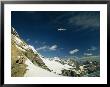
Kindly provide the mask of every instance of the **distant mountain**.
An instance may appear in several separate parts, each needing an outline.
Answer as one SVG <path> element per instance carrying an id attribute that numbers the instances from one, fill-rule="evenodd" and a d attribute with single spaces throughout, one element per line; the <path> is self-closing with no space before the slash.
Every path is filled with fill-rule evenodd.
<path id="1" fill-rule="evenodd" d="M 81 57 L 80 62 L 77 57 L 74 57 L 60 58 L 59 57 L 47 58 L 42 55 L 32 46 L 26 43 L 19 35 L 16 30 L 12 27 L 11 34 L 11 76 L 14 77 L 25 77 L 48 76 L 53 77 L 70 76 L 74 77 L 89 76 L 99 76 L 100 67 L 100 63 L 95 60 L 97 58 L 95 57 L 90 57 L 82 58 Z"/>
<path id="2" fill-rule="evenodd" d="M 100 63 L 100 56 L 88 56 L 80 58 L 80 60 L 78 61 L 82 62 L 91 61 L 95 61 Z"/>

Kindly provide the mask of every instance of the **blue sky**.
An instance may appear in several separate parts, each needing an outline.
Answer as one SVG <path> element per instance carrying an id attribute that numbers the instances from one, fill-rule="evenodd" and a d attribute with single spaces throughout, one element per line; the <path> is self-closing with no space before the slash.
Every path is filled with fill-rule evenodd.
<path id="1" fill-rule="evenodd" d="M 77 57 L 86 56 L 96 56 L 100 54 L 99 51 L 100 53 L 100 12 L 96 11 L 12 11 L 11 16 L 11 23 L 12 27 L 14 27 L 19 34 L 21 38 L 22 38 L 29 44 L 35 47 L 35 49 L 39 52 L 44 56 L 49 57 L 60 56 L 58 57 L 73 56 L 79 56 Z"/>

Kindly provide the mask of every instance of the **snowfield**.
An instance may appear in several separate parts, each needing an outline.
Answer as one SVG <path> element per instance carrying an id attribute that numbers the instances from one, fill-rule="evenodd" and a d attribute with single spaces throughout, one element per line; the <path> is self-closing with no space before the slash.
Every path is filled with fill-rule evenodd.
<path id="1" fill-rule="evenodd" d="M 51 71 L 57 74 L 61 74 L 62 73 L 61 70 L 66 69 L 68 70 L 69 68 L 73 68 L 73 67 L 66 64 L 64 64 L 64 65 L 54 60 L 52 60 L 41 58 L 46 65 L 50 70 L 53 70 Z"/>
<path id="2" fill-rule="evenodd" d="M 61 75 L 57 75 L 53 73 L 39 67 L 40 66 L 35 66 L 28 58 L 25 63 L 27 65 L 28 65 L 27 69 L 28 69 L 25 74 L 24 77 L 61 77 Z"/>

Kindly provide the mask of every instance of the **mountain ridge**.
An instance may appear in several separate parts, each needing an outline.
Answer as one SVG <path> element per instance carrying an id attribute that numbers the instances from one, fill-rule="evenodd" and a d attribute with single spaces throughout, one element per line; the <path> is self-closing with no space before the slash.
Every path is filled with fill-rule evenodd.
<path id="1" fill-rule="evenodd" d="M 55 77 L 70 76 L 75 77 L 90 76 L 89 73 L 90 74 L 91 74 L 97 71 L 98 70 L 100 70 L 100 66 L 98 62 L 94 60 L 92 61 L 93 60 L 87 61 L 90 59 L 85 60 L 84 58 L 81 59 L 85 61 L 81 61 L 82 63 L 81 65 L 80 63 L 77 59 L 71 58 L 64 59 L 62 58 L 57 57 L 51 58 L 47 58 L 43 56 L 36 50 L 35 49 L 34 47 L 26 43 L 19 35 L 16 30 L 12 27 L 11 34 L 11 56 L 12 54 L 11 59 L 11 76 L 14 77 L 30 77 L 39 76 L 37 77 L 42 76 L 40 77 L 44 76 L 44 77 L 46 76 Z M 96 74 L 95 76 L 99 76 L 99 74 Z M 95 75 L 90 75 L 93 76 Z"/>

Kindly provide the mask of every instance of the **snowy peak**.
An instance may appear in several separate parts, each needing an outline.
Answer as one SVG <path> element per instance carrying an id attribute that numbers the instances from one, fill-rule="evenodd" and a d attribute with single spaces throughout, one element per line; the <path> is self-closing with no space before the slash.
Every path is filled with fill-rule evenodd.
<path id="1" fill-rule="evenodd" d="M 60 75 L 62 74 L 62 70 L 65 69 L 67 69 L 72 68 L 72 67 L 66 64 L 64 64 L 64 65 L 57 61 L 55 60 L 57 59 L 53 60 L 55 59 L 52 60 L 51 58 L 51 60 L 47 58 L 48 59 L 43 59 L 43 61 L 48 67 L 52 72 L 57 74 Z"/>
<path id="2" fill-rule="evenodd" d="M 37 52 L 33 46 L 29 45 L 28 45 L 30 49 L 32 49 L 34 53 L 38 53 Z"/>
<path id="3" fill-rule="evenodd" d="M 48 71 L 39 67 L 40 66 L 35 66 L 28 58 L 25 63 L 25 64 L 29 66 L 27 68 L 28 70 L 24 76 L 27 77 L 37 77 L 35 76 L 40 77 L 59 77 L 61 75 L 56 75 L 56 74 Z"/>
<path id="4" fill-rule="evenodd" d="M 11 28 L 11 34 L 16 35 L 14 36 L 19 37 L 18 33 L 16 31 L 12 26 Z"/>

